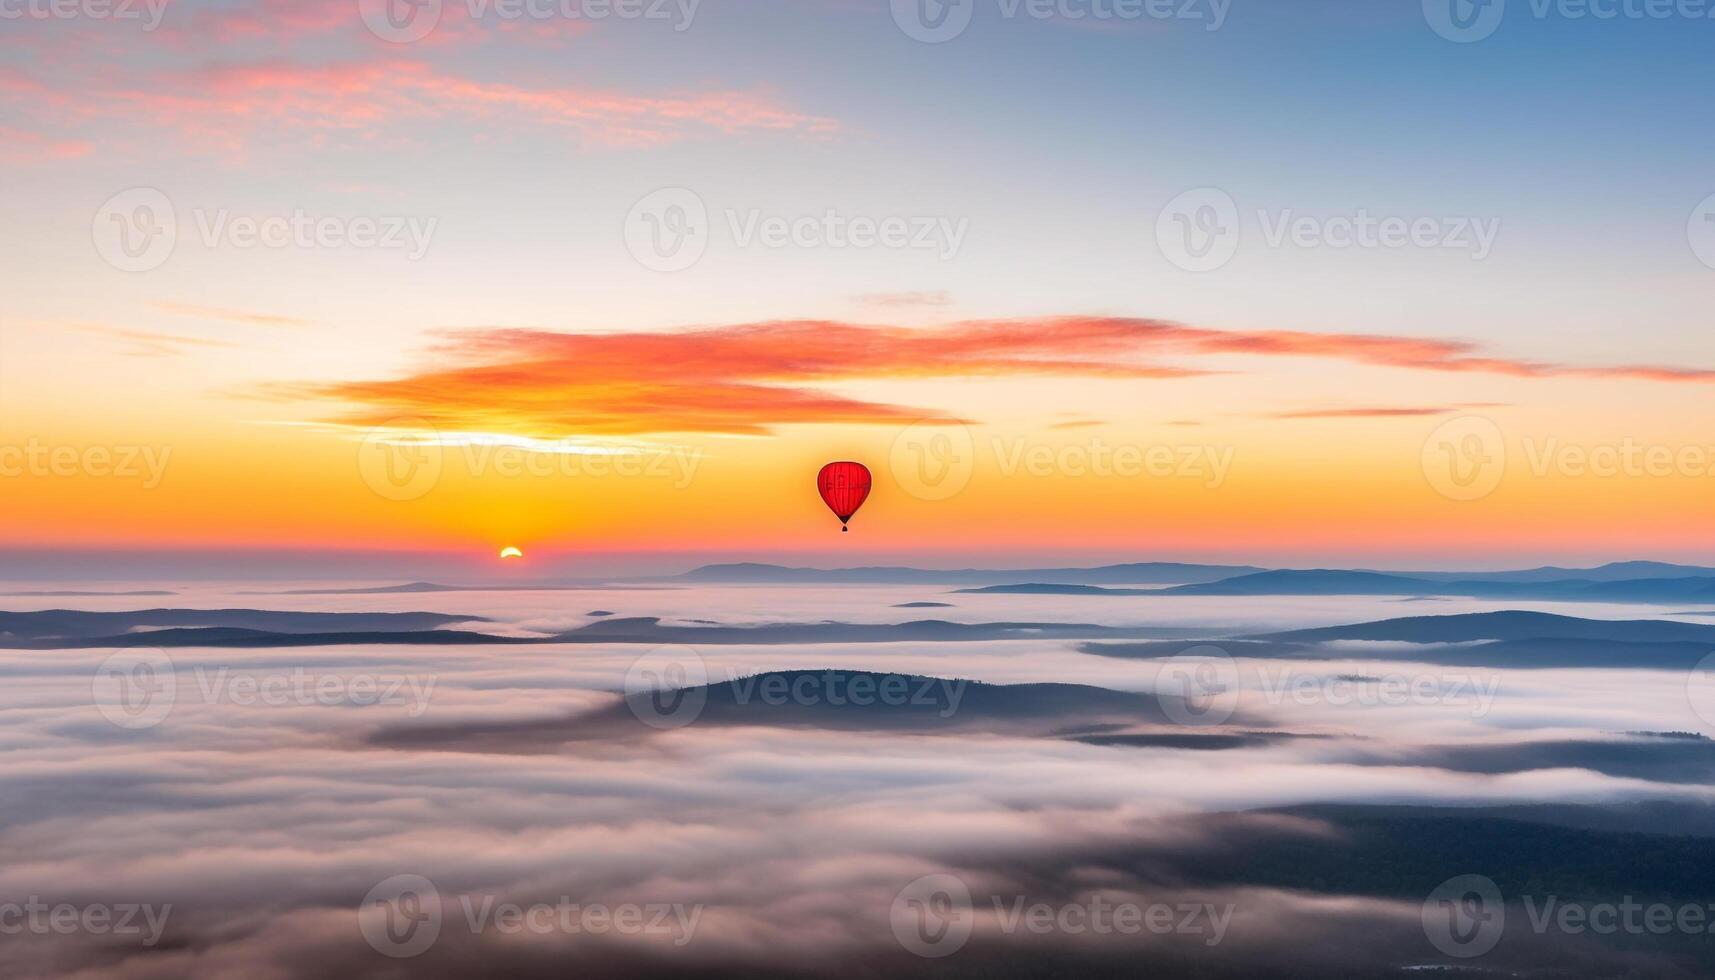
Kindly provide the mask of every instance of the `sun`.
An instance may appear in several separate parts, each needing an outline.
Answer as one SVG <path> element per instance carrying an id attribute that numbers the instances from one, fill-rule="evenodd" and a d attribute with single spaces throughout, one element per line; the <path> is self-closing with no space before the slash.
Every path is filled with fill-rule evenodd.
<path id="1" fill-rule="evenodd" d="M 499 559 L 521 559 L 524 555 L 521 549 L 515 546 L 506 546 L 499 551 Z"/>

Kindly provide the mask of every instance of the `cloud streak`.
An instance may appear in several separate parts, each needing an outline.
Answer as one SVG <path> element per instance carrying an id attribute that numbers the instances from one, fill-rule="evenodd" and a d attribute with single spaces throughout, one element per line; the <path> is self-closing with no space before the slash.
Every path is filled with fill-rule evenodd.
<path id="1" fill-rule="evenodd" d="M 412 376 L 276 388 L 276 393 L 336 401 L 351 406 L 334 421 L 375 426 L 404 416 L 463 430 L 636 434 L 678 432 L 761 434 L 795 423 L 878 423 L 955 418 L 941 409 L 891 404 L 823 390 L 823 386 L 845 382 L 956 377 L 1056 376 L 1125 379 L 1176 379 L 1232 370 L 1231 362 L 1206 363 L 1220 357 L 1321 358 L 1375 367 L 1530 378 L 1572 377 L 1671 383 L 1715 383 L 1715 370 L 1641 365 L 1579 366 L 1490 355 L 1468 341 L 1365 334 L 1324 334 L 1296 331 L 1225 331 L 1145 318 L 1063 317 L 962 321 L 926 329 L 825 320 L 771 321 L 699 328 L 678 332 L 560 333 L 530 329 L 502 328 L 453 332 L 436 348 L 437 364 Z M 1357 408 L 1286 413 L 1293 418 L 1436 414 L 1441 408 Z"/>

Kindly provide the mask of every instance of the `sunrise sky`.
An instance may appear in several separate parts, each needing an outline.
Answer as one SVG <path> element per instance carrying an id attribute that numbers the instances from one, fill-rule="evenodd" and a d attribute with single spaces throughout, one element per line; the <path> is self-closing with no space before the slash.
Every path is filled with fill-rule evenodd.
<path id="1" fill-rule="evenodd" d="M 1706 560 L 1715 541 L 1715 229 L 1707 80 L 1715 20 L 1585 17 L 1516 0 L 1492 35 L 1460 42 L 1436 32 L 1431 1 L 1253 3 L 1175 5 L 1184 17 L 1037 17 L 979 0 L 965 32 L 940 44 L 913 38 L 904 0 L 711 0 L 663 5 L 662 17 L 567 17 L 557 3 L 517 18 L 450 0 L 420 40 L 384 40 L 355 0 L 173 2 L 132 19 L 51 16 L 20 1 L 0 23 L 0 544 L 17 576 L 40 554 L 298 550 L 357 551 L 466 554 L 484 568 L 502 545 L 523 547 L 533 573 L 692 557 L 961 563 L 1170 559 L 1416 567 L 1644 558 Z M 869 464 L 876 490 L 845 536 L 814 494 L 814 473 L 833 458 Z M 1345 244 L 1344 222 L 1370 217 L 1418 227 L 1412 239 Z M 896 220 L 909 234 L 860 248 L 843 233 Z M 253 242 L 245 228 L 292 221 L 313 231 Z M 1211 254 L 1189 238 L 1215 227 L 1226 236 Z M 649 251 L 689 228 L 689 251 Z"/>

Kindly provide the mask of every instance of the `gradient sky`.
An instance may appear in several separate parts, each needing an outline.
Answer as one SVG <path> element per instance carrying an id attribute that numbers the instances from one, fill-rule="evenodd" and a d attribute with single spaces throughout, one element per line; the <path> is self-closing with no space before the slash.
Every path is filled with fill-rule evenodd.
<path id="1" fill-rule="evenodd" d="M 1574 18 L 1565 7 L 1510 0 L 1492 37 L 1456 44 L 1432 30 L 1421 2 L 1233 2 L 1218 31 L 1202 20 L 1007 18 L 998 0 L 977 0 L 970 28 L 945 44 L 913 41 L 876 0 L 704 0 L 691 20 L 472 17 L 454 0 L 426 39 L 390 44 L 367 30 L 356 0 L 169 3 L 155 31 L 135 21 L 35 16 L 14 0 L 0 29 L 0 546 L 16 554 L 204 549 L 420 550 L 484 556 L 516 543 L 540 569 L 577 570 L 593 555 L 695 554 L 958 564 L 1031 558 L 1228 559 L 1411 566 L 1647 557 L 1705 560 L 1715 539 L 1715 322 L 1715 226 L 1708 74 L 1715 19 Z M 1492 249 L 1319 247 L 1268 241 L 1283 214 L 1317 220 L 1368 214 L 1497 227 Z M 962 229 L 957 250 L 742 244 L 732 223 L 829 213 L 845 219 L 942 221 Z M 425 250 L 208 242 L 203 224 L 295 213 L 341 225 L 398 217 L 433 229 Z M 1230 262 L 1188 272 L 1157 241 L 1170 201 L 1195 188 L 1217 188 L 1235 203 L 1242 232 Z M 686 188 L 707 208 L 706 250 L 690 268 L 664 273 L 633 255 L 642 201 L 663 188 Z M 178 222 L 172 255 L 142 272 L 109 262 L 114 196 L 135 187 L 160 191 Z M 869 463 L 877 491 L 844 537 L 811 491 L 816 468 L 837 457 Z M 1444 452 L 1489 460 L 1506 457 L 1481 495 L 1436 486 Z M 402 448 L 436 466 L 428 484 L 377 488 L 376 461 Z M 1173 472 L 1091 472 L 1079 463 L 1123 447 L 1138 459 L 1172 457 Z M 1672 463 L 1592 475 L 1578 460 L 1629 447 Z M 535 450 L 535 473 L 504 471 L 494 440 Z M 965 468 L 931 487 L 910 466 L 952 461 Z M 110 473 L 91 448 L 136 457 L 138 473 Z M 29 463 L 70 446 L 75 464 Z"/>

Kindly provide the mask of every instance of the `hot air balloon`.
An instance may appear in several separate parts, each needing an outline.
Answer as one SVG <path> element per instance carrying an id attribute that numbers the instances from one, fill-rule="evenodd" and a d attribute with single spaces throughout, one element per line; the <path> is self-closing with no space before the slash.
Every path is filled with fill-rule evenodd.
<path id="1" fill-rule="evenodd" d="M 829 508 L 842 522 L 842 532 L 850 530 L 845 525 L 866 500 L 871 488 L 871 473 L 863 464 L 849 461 L 835 461 L 823 466 L 817 477 L 817 488 L 823 500 Z"/>

